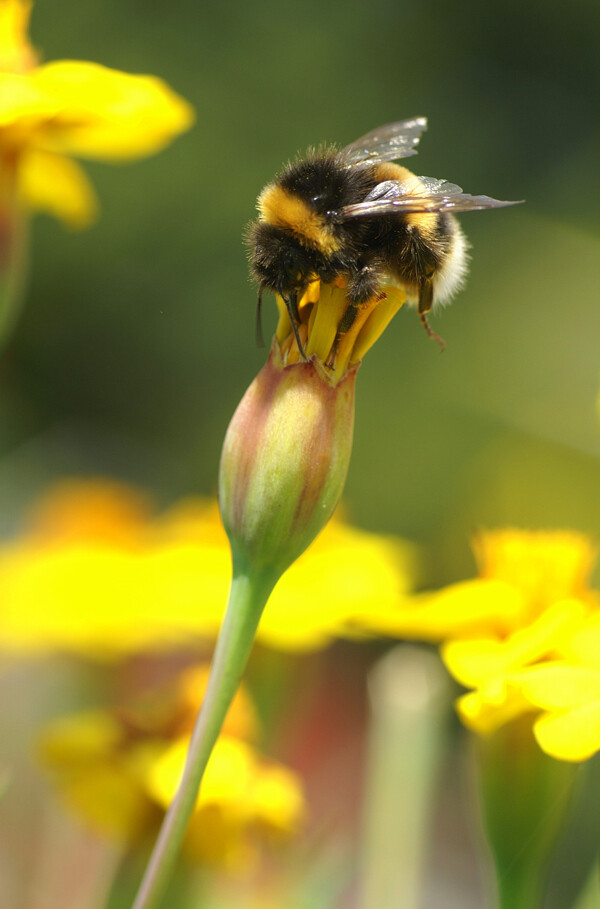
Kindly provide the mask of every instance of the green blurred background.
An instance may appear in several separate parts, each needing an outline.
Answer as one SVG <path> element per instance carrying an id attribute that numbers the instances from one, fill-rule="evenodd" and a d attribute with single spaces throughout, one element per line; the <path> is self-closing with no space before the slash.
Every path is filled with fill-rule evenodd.
<path id="1" fill-rule="evenodd" d="M 72 235 L 44 216 L 35 220 L 30 290 L 20 324 L 1 366 L 0 531 L 9 529 L 21 507 L 53 478 L 67 474 L 109 474 L 139 483 L 165 503 L 185 494 L 215 492 L 219 448 L 232 411 L 266 356 L 254 343 L 255 292 L 249 282 L 241 234 L 253 214 L 256 194 L 290 156 L 324 140 L 345 144 L 381 123 L 416 115 L 430 118 L 419 156 L 408 164 L 418 172 L 457 181 L 469 192 L 527 201 L 523 206 L 461 217 L 473 249 L 469 283 L 450 308 L 433 316 L 432 325 L 448 342 L 444 355 L 426 336 L 413 311 L 402 311 L 364 362 L 358 385 L 356 435 L 346 497 L 352 519 L 366 528 L 397 532 L 425 545 L 423 584 L 440 584 L 472 573 L 467 536 L 478 525 L 573 526 L 600 537 L 600 442 L 596 404 L 600 374 L 600 234 L 598 218 L 600 141 L 600 6 L 596 0 L 575 0 L 569 6 L 539 1 L 495 3 L 392 2 L 283 4 L 271 1 L 196 4 L 186 0 L 151 5 L 141 0 L 64 0 L 35 5 L 31 35 L 46 59 L 81 58 L 129 71 L 159 74 L 197 107 L 197 126 L 158 157 L 126 166 L 88 165 L 103 206 L 100 222 L 90 231 Z M 274 303 L 266 327 L 275 325 Z"/>

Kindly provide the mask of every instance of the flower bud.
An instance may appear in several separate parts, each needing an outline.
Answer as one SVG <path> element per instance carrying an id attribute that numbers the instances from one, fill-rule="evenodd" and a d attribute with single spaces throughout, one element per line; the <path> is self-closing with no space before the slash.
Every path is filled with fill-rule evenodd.
<path id="1" fill-rule="evenodd" d="M 222 516 L 232 546 L 234 574 L 260 574 L 266 583 L 273 583 L 306 548 L 328 521 L 340 498 L 345 482 L 352 444 L 356 368 L 350 370 L 335 386 L 316 357 L 284 367 L 278 345 L 275 341 L 267 362 L 247 391 L 233 417 L 226 435 L 221 459 L 219 493 Z"/>

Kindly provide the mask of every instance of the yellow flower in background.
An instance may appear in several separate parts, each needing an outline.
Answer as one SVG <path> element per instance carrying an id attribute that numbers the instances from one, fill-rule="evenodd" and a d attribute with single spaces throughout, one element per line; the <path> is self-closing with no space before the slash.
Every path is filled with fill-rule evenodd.
<path id="1" fill-rule="evenodd" d="M 41 64 L 26 35 L 32 4 L 24 0 L 0 0 L 0 203 L 5 203 L 13 185 L 24 207 L 43 210 L 59 218 L 71 227 L 84 227 L 94 218 L 97 206 L 96 194 L 83 171 L 71 156 L 110 161 L 122 161 L 145 156 L 160 150 L 192 124 L 194 116 L 191 106 L 159 79 L 149 76 L 130 75 L 92 63 L 70 60 Z"/>
<path id="2" fill-rule="evenodd" d="M 594 612 L 572 627 L 570 633 L 562 636 L 556 647 L 555 658 L 538 662 L 519 671 L 503 673 L 496 682 L 498 690 L 504 692 L 504 702 L 520 703 L 523 710 L 537 712 L 532 728 L 540 747 L 549 755 L 565 761 L 581 761 L 587 759 L 600 750 L 600 613 Z M 487 715 L 497 719 L 484 698 L 490 687 L 483 686 L 483 692 L 465 696 L 461 707 L 467 719 L 471 711 L 477 718 Z M 471 705 L 468 698 L 475 699 Z"/>
<path id="3" fill-rule="evenodd" d="M 555 603 L 572 599 L 584 604 L 584 608 L 595 607 L 598 596 L 588 588 L 589 578 L 595 559 L 595 549 L 587 538 L 574 532 L 539 532 L 514 529 L 502 529 L 493 531 L 482 531 L 474 536 L 472 543 L 478 570 L 478 578 L 450 585 L 438 592 L 429 592 L 407 599 L 397 611 L 385 610 L 380 614 L 374 609 L 360 620 L 374 631 L 392 636 L 437 642 L 482 636 L 502 642 L 512 633 L 529 625 Z"/>
<path id="4" fill-rule="evenodd" d="M 488 734 L 525 713 L 531 713 L 536 737 L 544 752 L 565 760 L 583 760 L 600 748 L 600 617 L 598 594 L 590 588 L 590 576 L 595 560 L 595 548 L 585 536 L 576 532 L 504 530 L 480 532 L 472 541 L 480 577 L 449 586 L 439 592 L 406 598 L 397 610 L 379 614 L 376 609 L 357 618 L 361 626 L 386 635 L 442 642 L 442 657 L 453 676 L 470 691 L 456 702 L 464 724 L 481 734 Z"/>
<path id="5" fill-rule="evenodd" d="M 471 690 L 457 702 L 461 718 L 471 729 L 487 734 L 527 711 L 536 715 L 534 731 L 544 751 L 567 760 L 580 760 L 597 750 L 600 739 L 600 614 L 597 595 L 588 585 L 595 551 L 584 535 L 504 530 L 479 534 L 474 543 L 481 576 L 433 594 L 410 595 L 416 563 L 414 548 L 402 540 L 365 533 L 335 518 L 283 577 L 273 593 L 259 626 L 258 640 L 270 647 L 298 652 L 322 648 L 338 637 L 358 638 L 378 634 L 441 641 L 443 658 L 454 677 Z M 51 651 L 68 651 L 96 658 L 112 658 L 143 650 L 163 650 L 196 641 L 212 643 L 218 632 L 229 582 L 231 556 L 215 502 L 201 499 L 183 501 L 157 516 L 143 494 L 117 482 L 72 480 L 57 484 L 38 502 L 23 536 L 0 545 L 0 647 L 5 653 L 42 654 Z"/>
<path id="6" fill-rule="evenodd" d="M 474 689 L 458 700 L 459 715 L 468 726 L 481 733 L 488 733 L 525 712 L 550 711 L 535 721 L 534 731 L 542 748 L 550 754 L 569 760 L 583 759 L 591 754 L 590 741 L 600 742 L 600 730 L 593 706 L 598 699 L 593 677 L 600 668 L 596 651 L 591 647 L 596 663 L 574 658 L 577 647 L 589 649 L 590 629 L 598 623 L 598 595 L 588 586 L 595 551 L 588 539 L 575 533 L 510 531 L 487 534 L 479 538 L 478 549 L 485 575 L 509 584 L 520 601 L 520 608 L 510 611 L 511 622 L 485 635 L 475 634 L 469 639 L 447 641 L 442 648 L 443 657 L 451 673 L 465 686 Z M 574 663 L 571 667 L 562 657 Z"/>
<path id="7" fill-rule="evenodd" d="M 292 771 L 280 764 L 267 762 L 247 743 L 222 733 L 218 739 L 207 766 L 201 789 L 186 837 L 185 850 L 193 857 L 223 864 L 232 869 L 252 867 L 256 854 L 254 844 L 244 835 L 251 830 L 272 841 L 298 832 L 305 816 L 305 805 L 300 781 Z M 144 778 L 145 791 L 166 811 L 175 796 L 185 762 L 189 741 L 185 738 L 176 742 L 147 768 Z"/>
<path id="8" fill-rule="evenodd" d="M 200 639 L 213 641 L 220 626 L 230 580 L 231 556 L 215 501 L 197 499 L 179 503 L 157 517 L 142 494 L 116 482 L 71 480 L 58 484 L 39 501 L 22 536 L 0 544 L 0 651 L 27 654 L 64 650 L 101 658 L 147 649 L 159 650 Z M 263 616 L 257 639 L 274 648 L 307 651 L 325 646 L 335 637 L 363 633 L 353 616 L 371 609 L 395 611 L 411 589 L 416 561 L 414 547 L 403 541 L 364 532 L 336 519 L 325 529 L 306 553 L 293 565 L 277 587 Z"/>
<path id="9" fill-rule="evenodd" d="M 523 608 L 518 619 L 519 624 L 524 624 L 540 615 L 552 604 L 568 599 L 579 599 L 589 605 L 596 605 L 596 594 L 589 589 L 590 576 L 596 560 L 596 548 L 586 536 L 573 531 L 526 531 L 514 529 L 482 532 L 474 538 L 473 546 L 481 577 L 504 581 L 519 591 L 523 599 Z M 515 626 L 507 626 L 511 631 Z"/>
<path id="10" fill-rule="evenodd" d="M 208 678 L 207 665 L 184 672 L 178 680 L 120 708 L 88 711 L 54 720 L 40 736 L 39 755 L 67 806 L 94 830 L 130 845 L 153 838 L 177 787 L 181 775 L 189 737 Z M 293 836 L 301 827 L 306 811 L 301 783 L 296 774 L 279 763 L 265 759 L 249 742 L 256 736 L 258 726 L 254 705 L 243 687 L 235 697 L 208 768 L 186 840 L 187 853 L 197 861 L 215 863 L 235 871 L 252 867 L 261 843 Z"/>

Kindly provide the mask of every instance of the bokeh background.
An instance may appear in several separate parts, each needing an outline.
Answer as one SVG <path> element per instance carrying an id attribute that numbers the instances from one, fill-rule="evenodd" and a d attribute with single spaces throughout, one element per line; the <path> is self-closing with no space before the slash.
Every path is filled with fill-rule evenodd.
<path id="1" fill-rule="evenodd" d="M 128 166 L 86 165 L 101 198 L 101 219 L 90 231 L 70 234 L 45 216 L 35 219 L 30 285 L 22 317 L 0 368 L 0 531 L 10 533 L 23 509 L 54 478 L 76 474 L 113 476 L 140 485 L 163 504 L 193 493 L 215 493 L 219 449 L 232 411 L 266 356 L 254 343 L 255 291 L 249 282 L 242 235 L 259 191 L 287 159 L 322 140 L 345 144 L 380 124 L 418 114 L 430 118 L 418 157 L 407 163 L 418 173 L 444 177 L 472 192 L 527 202 L 505 210 L 467 214 L 460 219 L 473 247 L 469 284 L 450 307 L 433 315 L 432 326 L 448 343 L 444 354 L 426 337 L 413 311 L 401 311 L 363 365 L 358 383 L 355 443 L 345 499 L 348 515 L 366 529 L 397 533 L 422 546 L 421 585 L 443 585 L 474 572 L 467 537 L 478 526 L 573 527 L 600 539 L 600 430 L 598 419 L 600 308 L 600 223 L 598 219 L 600 140 L 600 6 L 593 0 L 573 0 L 568 9 L 540 0 L 449 4 L 435 1 L 283 4 L 270 0 L 199 4 L 184 0 L 154 5 L 137 0 L 40 1 L 34 8 L 31 37 L 46 59 L 91 59 L 125 71 L 158 73 L 197 108 L 197 126 L 160 155 Z M 267 308 L 265 335 L 275 324 L 275 304 Z"/>
<path id="2" fill-rule="evenodd" d="M 418 157 L 409 162 L 419 173 L 445 177 L 476 193 L 527 201 L 522 207 L 461 216 L 473 249 L 469 283 L 450 308 L 434 316 L 434 327 L 448 342 L 444 355 L 426 337 L 412 311 L 402 311 L 363 366 L 358 389 L 356 439 L 346 497 L 353 518 L 363 526 L 401 533 L 426 545 L 426 582 L 446 582 L 471 570 L 465 535 L 478 525 L 572 526 L 599 533 L 600 441 L 597 418 L 600 255 L 598 210 L 600 133 L 598 116 L 600 11 L 597 3 L 577 0 L 566 17 L 558 5 L 539 2 L 498 4 L 375 1 L 368 4 L 194 4 L 177 0 L 167 5 L 91 0 L 84 5 L 64 0 L 59 10 L 50 2 L 36 4 L 32 36 L 47 58 L 86 58 L 129 71 L 158 73 L 197 107 L 198 125 L 163 154 L 129 166 L 88 165 L 102 202 L 101 220 L 92 230 L 72 235 L 42 216 L 34 224 L 33 264 L 27 304 L 2 368 L 0 480 L 2 520 L 50 476 L 80 471 L 115 474 L 141 483 L 166 500 L 190 492 L 214 492 L 220 444 L 232 410 L 266 355 L 254 345 L 255 291 L 249 282 L 241 236 L 260 190 L 289 157 L 324 140 L 345 144 L 380 123 L 420 114 L 430 118 Z"/>

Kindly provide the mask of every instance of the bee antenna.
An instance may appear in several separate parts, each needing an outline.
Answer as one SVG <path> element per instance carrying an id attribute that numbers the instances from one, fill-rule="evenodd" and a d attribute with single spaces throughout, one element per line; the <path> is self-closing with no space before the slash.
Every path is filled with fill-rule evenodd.
<path id="1" fill-rule="evenodd" d="M 265 346 L 264 338 L 262 328 L 262 297 L 264 289 L 264 284 L 261 284 L 259 288 L 256 309 L 256 323 L 255 327 L 256 343 L 257 347 L 262 348 Z"/>

